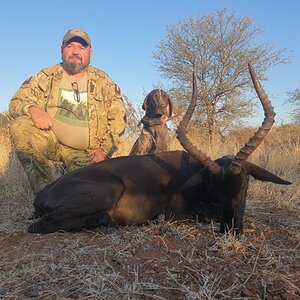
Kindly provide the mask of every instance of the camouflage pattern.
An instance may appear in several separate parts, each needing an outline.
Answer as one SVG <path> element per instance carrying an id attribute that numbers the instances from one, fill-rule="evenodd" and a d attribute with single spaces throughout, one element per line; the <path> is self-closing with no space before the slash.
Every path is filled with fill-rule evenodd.
<path id="1" fill-rule="evenodd" d="M 90 164 L 90 159 L 87 154 L 87 150 L 77 150 L 63 145 L 59 143 L 54 133 L 50 130 L 40 130 L 33 125 L 31 118 L 26 115 L 26 107 L 33 104 L 47 110 L 49 103 L 53 103 L 52 99 L 57 99 L 63 72 L 63 68 L 59 63 L 43 70 L 23 83 L 21 87 L 12 98 L 9 107 L 10 114 L 14 120 L 12 121 L 11 136 L 18 156 L 29 178 L 32 187 L 34 191 L 38 191 L 47 184 L 53 181 L 48 160 L 63 161 L 69 170 L 73 170 L 86 165 Z M 115 152 L 120 144 L 120 138 L 124 131 L 126 123 L 125 107 L 121 96 L 115 84 L 106 73 L 89 65 L 87 72 L 88 78 L 89 133 L 89 149 L 100 149 L 109 156 Z"/>
<path id="2" fill-rule="evenodd" d="M 72 171 L 88 165 L 90 164 L 90 158 L 86 150 L 77 150 L 58 143 L 58 141 L 52 130 L 42 130 L 35 127 L 30 117 L 26 116 L 22 116 L 15 119 L 10 130 L 13 143 L 16 150 L 16 154 L 18 158 L 23 166 L 28 178 L 33 191 L 36 193 L 48 184 L 52 182 L 57 176 L 57 171 L 52 162 L 53 161 L 60 161 L 64 163 L 68 171 Z"/>

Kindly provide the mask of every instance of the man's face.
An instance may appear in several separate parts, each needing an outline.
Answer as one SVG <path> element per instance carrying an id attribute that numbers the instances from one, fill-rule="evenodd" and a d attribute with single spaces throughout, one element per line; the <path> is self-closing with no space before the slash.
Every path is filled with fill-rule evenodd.
<path id="1" fill-rule="evenodd" d="M 80 72 L 86 68 L 90 63 L 90 59 L 92 55 L 92 50 L 90 46 L 88 45 L 85 46 L 78 42 L 73 41 L 69 43 L 68 44 L 62 45 L 61 49 L 63 65 L 71 74 L 75 74 Z"/>

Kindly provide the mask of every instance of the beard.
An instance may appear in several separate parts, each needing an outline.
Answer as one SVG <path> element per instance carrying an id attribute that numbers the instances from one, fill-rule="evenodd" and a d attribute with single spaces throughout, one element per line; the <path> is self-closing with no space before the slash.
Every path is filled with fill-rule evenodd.
<path id="1" fill-rule="evenodd" d="M 72 56 L 68 58 L 68 61 L 66 60 L 63 61 L 63 66 L 71 73 L 76 73 L 80 72 L 86 68 L 90 63 L 90 61 L 89 59 L 86 63 L 82 63 L 82 61 L 80 57 L 76 56 L 78 58 L 79 58 L 80 62 L 70 62 L 69 60 L 75 57 L 75 56 Z"/>

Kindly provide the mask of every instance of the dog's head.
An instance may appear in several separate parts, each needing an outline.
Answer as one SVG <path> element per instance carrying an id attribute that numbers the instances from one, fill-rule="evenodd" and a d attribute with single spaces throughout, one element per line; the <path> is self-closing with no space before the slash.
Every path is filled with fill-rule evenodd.
<path id="1" fill-rule="evenodd" d="M 164 115 L 165 115 L 169 118 L 171 117 L 172 113 L 172 104 L 169 95 L 164 91 L 160 89 L 154 89 L 145 97 L 142 108 L 146 111 L 146 115 L 145 116 L 149 118 L 159 118 Z"/>

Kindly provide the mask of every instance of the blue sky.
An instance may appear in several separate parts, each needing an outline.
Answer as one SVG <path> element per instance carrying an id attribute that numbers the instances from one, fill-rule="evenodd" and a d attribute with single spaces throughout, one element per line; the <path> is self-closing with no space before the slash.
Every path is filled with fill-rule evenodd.
<path id="1" fill-rule="evenodd" d="M 272 68 L 268 73 L 268 82 L 261 82 L 273 103 L 277 116 L 276 122 L 280 124 L 288 121 L 290 107 L 282 103 L 286 97 L 285 92 L 300 88 L 300 40 L 299 36 L 300 20 L 300 2 L 296 0 L 277 1 L 257 0 L 208 1 L 192 0 L 115 0 L 105 1 L 101 0 L 79 1 L 60 0 L 42 1 L 32 0 L 22 1 L 12 0 L 1 3 L 0 20 L 0 26 L 2 34 L 2 44 L 0 49 L 2 69 L 0 76 L 0 111 L 7 111 L 9 100 L 25 79 L 45 67 L 61 61 L 60 52 L 61 41 L 64 34 L 69 28 L 81 28 L 89 33 L 92 40 L 94 54 L 92 58 L 91 64 L 107 72 L 120 87 L 123 93 L 136 105 L 140 105 L 146 93 L 150 92 L 155 84 L 159 83 L 168 84 L 154 66 L 153 54 L 159 41 L 167 35 L 166 27 L 194 15 L 210 13 L 217 9 L 225 8 L 230 12 L 235 11 L 239 17 L 247 16 L 254 20 L 255 25 L 263 30 L 262 40 L 275 45 L 277 49 L 287 48 L 287 53 L 291 58 L 291 64 Z"/>

